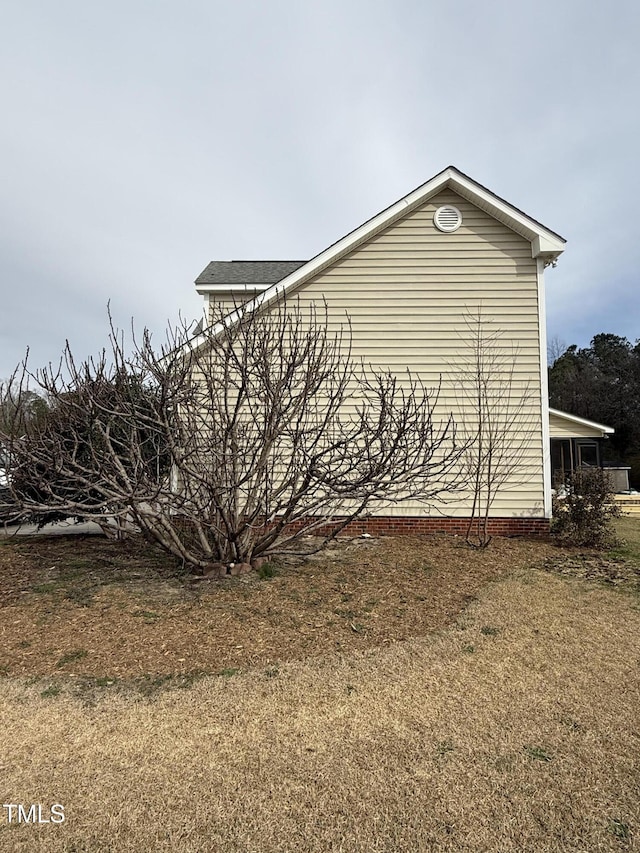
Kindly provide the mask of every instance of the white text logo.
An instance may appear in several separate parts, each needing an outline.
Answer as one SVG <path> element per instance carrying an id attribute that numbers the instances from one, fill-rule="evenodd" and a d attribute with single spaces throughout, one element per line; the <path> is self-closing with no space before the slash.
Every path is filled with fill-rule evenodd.
<path id="1" fill-rule="evenodd" d="M 65 819 L 64 808 L 61 804 L 54 804 L 49 807 L 44 807 L 40 804 L 31 804 L 27 805 L 11 803 L 6 803 L 1 806 L 8 812 L 8 823 L 55 824 L 63 823 Z"/>

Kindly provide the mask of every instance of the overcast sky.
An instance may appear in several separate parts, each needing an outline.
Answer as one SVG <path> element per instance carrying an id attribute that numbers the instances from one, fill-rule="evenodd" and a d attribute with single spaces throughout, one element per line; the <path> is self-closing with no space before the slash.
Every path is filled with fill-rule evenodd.
<path id="1" fill-rule="evenodd" d="M 569 240 L 557 268 L 546 275 L 549 336 L 584 346 L 599 331 L 640 338 L 640 218 L 636 210 L 640 193 L 640 4 L 632 0 L 609 4 L 542 0 L 538 3 L 411 0 L 285 0 L 258 2 L 203 0 L 115 0 L 97 4 L 82 0 L 22 0 L 4 4 L 0 34 L 1 154 L 0 213 L 0 379 L 6 377 L 30 345 L 34 366 L 57 359 L 66 337 L 80 356 L 98 349 L 105 338 L 107 300 L 120 326 L 135 321 L 160 331 L 168 319 L 202 314 L 193 280 L 211 259 L 302 259 L 310 257 L 451 163 Z"/>

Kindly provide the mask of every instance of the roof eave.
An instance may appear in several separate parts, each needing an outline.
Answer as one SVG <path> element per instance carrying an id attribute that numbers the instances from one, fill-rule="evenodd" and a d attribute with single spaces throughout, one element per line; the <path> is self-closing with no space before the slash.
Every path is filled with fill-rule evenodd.
<path id="1" fill-rule="evenodd" d="M 615 433 L 615 429 L 606 425 L 595 422 L 558 410 L 549 407 L 549 414 L 566 420 L 570 422 L 575 423 L 595 429 L 600 431 L 604 434 L 609 435 Z"/>
<path id="2" fill-rule="evenodd" d="M 245 306 L 230 313 L 211 333 L 216 334 L 228 323 L 232 324 L 238 321 L 244 312 L 265 307 L 314 276 L 384 228 L 392 224 L 403 215 L 424 203 L 440 191 L 449 187 L 530 241 L 532 248 L 532 257 L 544 259 L 546 264 L 556 260 L 563 250 L 566 241 L 562 237 L 531 218 L 461 172 L 455 167 L 449 166 L 432 178 L 330 246 L 305 264 L 259 294 Z M 195 338 L 192 345 L 200 346 L 199 340 Z"/>
<path id="3" fill-rule="evenodd" d="M 453 167 L 449 167 L 444 171 L 448 174 L 447 185 L 461 196 L 485 211 L 531 242 L 533 258 L 541 257 L 546 261 L 555 261 L 564 250 L 566 240 L 513 206 Z"/>
<path id="4" fill-rule="evenodd" d="M 370 237 L 391 224 L 410 210 L 419 206 L 444 189 L 449 187 L 477 206 L 485 210 L 531 242 L 533 258 L 540 257 L 547 262 L 554 262 L 562 252 L 566 241 L 559 235 L 534 220 L 451 166 L 449 166 L 431 179 L 341 239 L 294 272 L 284 278 L 265 292 L 262 304 L 267 304 L 310 278 Z"/>
<path id="5" fill-rule="evenodd" d="M 196 284 L 196 290 L 198 294 L 203 295 L 211 293 L 236 293 L 240 292 L 245 293 L 262 292 L 269 288 L 272 284 L 258 284 L 254 283 L 248 284 L 228 284 L 218 283 Z"/>

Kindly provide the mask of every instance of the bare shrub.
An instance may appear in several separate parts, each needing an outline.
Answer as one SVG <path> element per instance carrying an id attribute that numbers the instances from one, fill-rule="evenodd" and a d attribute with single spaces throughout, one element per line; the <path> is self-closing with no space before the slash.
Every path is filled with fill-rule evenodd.
<path id="1" fill-rule="evenodd" d="M 24 423 L 3 436 L 15 476 L 31 476 L 32 491 L 21 488 L 15 497 L 33 509 L 79 515 L 97 520 L 131 519 L 151 538 L 192 567 L 207 571 L 300 547 L 301 538 L 313 533 L 325 542 L 378 503 L 413 499 L 436 502 L 461 484 L 455 471 L 462 450 L 451 415 L 438 422 L 433 415 L 439 390 L 428 391 L 417 378 L 370 371 L 352 358 L 349 328 L 333 336 L 327 332 L 327 314 L 282 304 L 266 312 L 237 311 L 232 321 L 223 317 L 193 340 L 184 328 L 171 331 L 169 343 L 158 351 L 146 331 L 128 355 L 121 337 L 112 331 L 109 352 L 78 365 L 67 347 L 62 370 L 47 369 L 30 374 L 24 365 L 13 383 L 19 421 L 21 396 L 31 379 L 45 393 L 56 416 L 35 425 Z"/>
<path id="2" fill-rule="evenodd" d="M 583 468 L 575 471 L 567 477 L 565 486 L 558 490 L 553 502 L 552 534 L 560 544 L 607 549 L 616 545 L 618 541 L 611 523 L 612 519 L 620 514 L 619 509 L 614 502 L 610 482 L 606 471 L 599 468 Z"/>

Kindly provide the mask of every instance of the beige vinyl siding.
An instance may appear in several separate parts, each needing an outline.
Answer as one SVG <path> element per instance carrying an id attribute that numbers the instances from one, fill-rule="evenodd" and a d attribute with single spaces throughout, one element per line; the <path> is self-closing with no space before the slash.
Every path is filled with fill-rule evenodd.
<path id="1" fill-rule="evenodd" d="M 587 437 L 600 438 L 604 435 L 601 430 L 584 424 L 580 424 L 552 413 L 550 413 L 550 438 L 566 438 Z"/>
<path id="2" fill-rule="evenodd" d="M 540 342 L 536 261 L 531 256 L 531 243 L 453 192 L 446 190 L 373 237 L 299 287 L 296 294 L 302 305 L 328 303 L 330 329 L 337 329 L 349 316 L 353 334 L 353 354 L 376 367 L 403 373 L 407 367 L 431 386 L 443 380 L 437 414 L 445 418 L 451 410 L 465 409 L 458 395 L 456 373 L 468 334 L 464 314 L 481 309 L 483 317 L 503 333 L 499 344 L 507 355 L 516 352 L 515 385 L 527 393 L 527 420 L 531 430 L 531 439 L 522 468 L 493 503 L 492 516 L 544 516 L 544 506 Z M 469 498 L 467 494 L 436 510 L 415 501 L 379 511 L 397 515 L 468 515 Z M 442 204 L 452 204 L 460 209 L 464 222 L 457 232 L 441 233 L 432 222 L 435 210 Z"/>
<path id="3" fill-rule="evenodd" d="M 240 291 L 213 293 L 208 293 L 209 312 L 208 310 L 209 321 L 212 322 L 219 318 L 219 313 L 221 309 L 228 313 L 253 298 L 257 295 L 257 291 L 253 290 Z"/>

